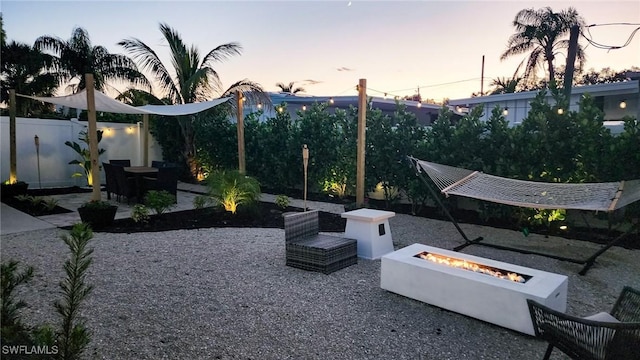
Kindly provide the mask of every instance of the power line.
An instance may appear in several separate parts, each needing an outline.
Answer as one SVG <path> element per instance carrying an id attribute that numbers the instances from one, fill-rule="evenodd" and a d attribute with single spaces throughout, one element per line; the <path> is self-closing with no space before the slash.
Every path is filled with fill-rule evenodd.
<path id="1" fill-rule="evenodd" d="M 640 27 L 635 28 L 631 33 L 624 44 L 619 46 L 613 45 L 608 45 L 602 44 L 593 40 L 593 36 L 590 30 L 591 27 L 619 25 L 636 26 L 640 25 L 639 23 L 608 23 L 604 24 L 592 24 L 585 27 L 587 32 L 588 36 L 583 32 L 581 32 L 582 37 L 583 37 L 587 40 L 589 44 L 599 49 L 610 50 L 620 49 L 625 47 L 629 45 L 638 31 L 640 30 Z"/>

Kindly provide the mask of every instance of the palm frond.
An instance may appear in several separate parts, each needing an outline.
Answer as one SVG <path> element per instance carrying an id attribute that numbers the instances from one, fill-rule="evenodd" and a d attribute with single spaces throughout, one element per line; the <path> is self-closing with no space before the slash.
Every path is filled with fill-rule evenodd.
<path id="1" fill-rule="evenodd" d="M 139 64 L 144 71 L 149 71 L 155 78 L 160 87 L 174 103 L 180 103 L 180 92 L 167 69 L 161 61 L 155 51 L 137 38 L 121 40 L 118 44 L 127 50 Z"/>

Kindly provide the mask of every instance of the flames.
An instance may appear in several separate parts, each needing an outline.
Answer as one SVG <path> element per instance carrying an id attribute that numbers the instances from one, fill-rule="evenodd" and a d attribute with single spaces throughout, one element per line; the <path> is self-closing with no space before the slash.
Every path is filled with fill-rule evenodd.
<path id="1" fill-rule="evenodd" d="M 449 266 L 489 275 L 499 278 L 521 283 L 526 282 L 526 279 L 522 276 L 516 273 L 508 272 L 503 270 L 481 265 L 461 259 L 452 258 L 426 252 L 422 252 L 415 256 L 422 259 Z"/>

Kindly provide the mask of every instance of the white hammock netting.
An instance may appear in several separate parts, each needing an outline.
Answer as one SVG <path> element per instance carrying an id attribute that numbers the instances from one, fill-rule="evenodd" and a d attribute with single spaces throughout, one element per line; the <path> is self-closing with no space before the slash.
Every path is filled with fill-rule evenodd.
<path id="1" fill-rule="evenodd" d="M 550 183 L 518 180 L 490 175 L 475 171 L 414 159 L 418 171 L 424 170 L 444 195 L 456 195 L 515 206 L 543 209 L 572 209 L 602 211 L 612 211 L 623 207 L 640 199 L 640 180 L 599 183 Z"/>

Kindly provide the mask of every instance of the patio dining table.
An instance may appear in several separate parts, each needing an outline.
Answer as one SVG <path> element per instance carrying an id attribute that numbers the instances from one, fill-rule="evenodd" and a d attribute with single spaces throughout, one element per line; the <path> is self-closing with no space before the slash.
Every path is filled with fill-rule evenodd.
<path id="1" fill-rule="evenodd" d="M 137 202 L 141 203 L 143 202 L 144 188 L 144 182 L 143 178 L 146 176 L 152 177 L 156 177 L 158 173 L 158 168 L 151 167 L 145 166 L 132 166 L 130 167 L 124 167 L 124 171 L 129 175 L 133 175 L 135 177 L 136 187 L 136 198 Z"/>

